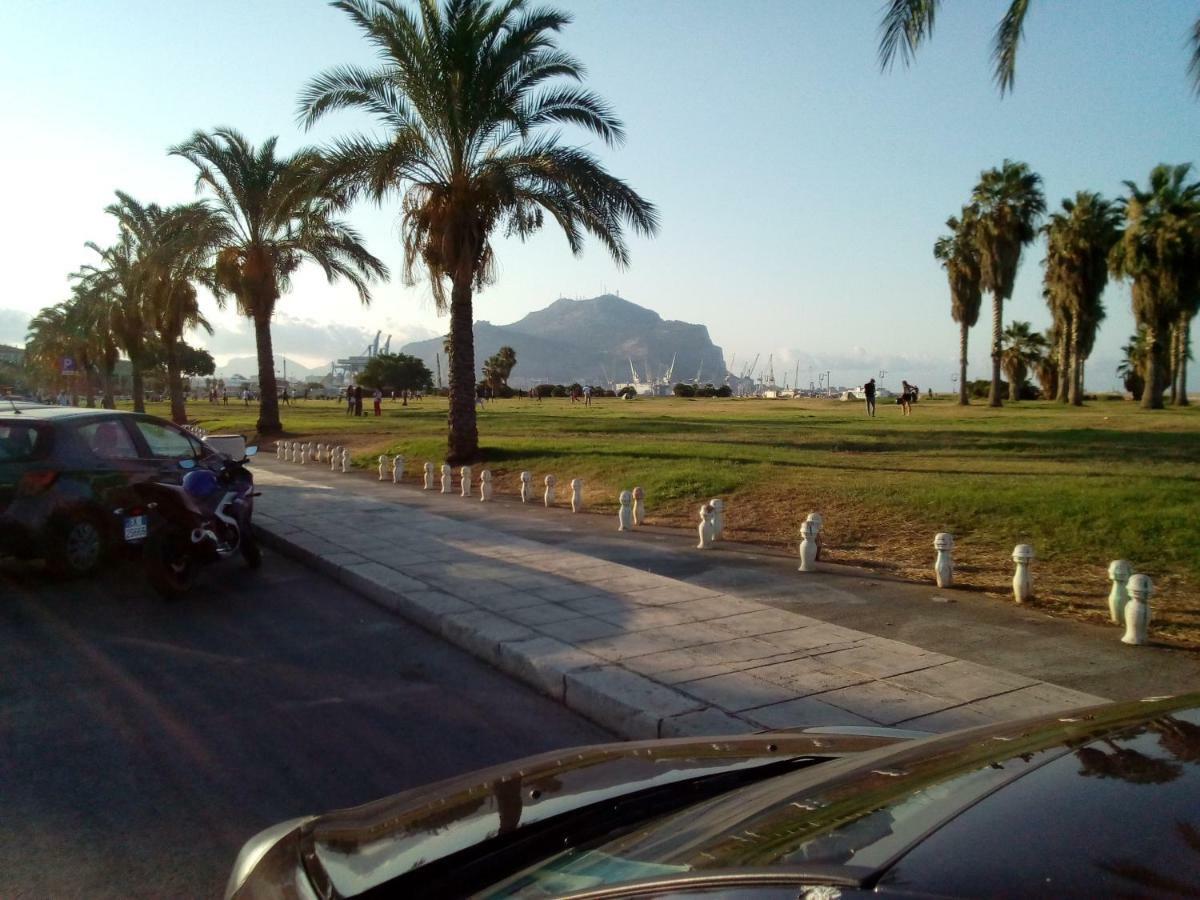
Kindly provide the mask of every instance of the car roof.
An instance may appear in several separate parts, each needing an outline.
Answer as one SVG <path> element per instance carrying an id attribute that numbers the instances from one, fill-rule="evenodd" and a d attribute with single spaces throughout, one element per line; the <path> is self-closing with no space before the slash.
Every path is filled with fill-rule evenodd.
<path id="1" fill-rule="evenodd" d="M 89 418 L 130 417 L 138 415 L 132 412 L 97 408 L 91 408 L 31 405 L 18 404 L 15 410 L 11 408 L 6 410 L 0 405 L 0 421 L 27 421 L 31 419 L 46 421 L 71 420 L 81 420 Z"/>

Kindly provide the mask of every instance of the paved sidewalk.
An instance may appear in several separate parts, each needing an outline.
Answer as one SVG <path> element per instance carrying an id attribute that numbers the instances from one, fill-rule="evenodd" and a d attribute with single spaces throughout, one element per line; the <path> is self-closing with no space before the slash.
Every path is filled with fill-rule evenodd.
<path id="1" fill-rule="evenodd" d="M 261 457 L 254 465 L 263 493 L 255 518 L 268 542 L 309 562 L 342 582 L 542 690 L 603 725 L 629 737 L 734 732 L 803 725 L 896 725 L 937 731 L 1099 702 L 1100 697 L 784 609 L 725 590 L 710 588 L 571 549 L 516 535 L 497 525 L 506 515 L 500 507 L 331 472 L 314 465 L 302 467 Z M 473 506 L 470 523 L 418 508 L 436 503 L 460 511 Z M 555 512 L 525 508 L 528 518 Z"/>

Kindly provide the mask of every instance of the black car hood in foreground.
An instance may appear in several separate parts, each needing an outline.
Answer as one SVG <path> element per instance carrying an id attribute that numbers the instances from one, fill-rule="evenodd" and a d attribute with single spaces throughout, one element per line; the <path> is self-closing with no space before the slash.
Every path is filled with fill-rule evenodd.
<path id="1" fill-rule="evenodd" d="M 1125 703 L 920 739 L 904 735 L 780 732 L 754 736 L 615 744 L 539 756 L 404 793 L 356 808 L 282 824 L 248 842 L 231 877 L 229 892 L 238 898 L 377 895 L 422 897 L 689 896 L 714 888 L 755 896 L 851 895 L 863 890 L 892 896 L 1146 895 L 1200 891 L 1200 694 L 1179 698 Z"/>

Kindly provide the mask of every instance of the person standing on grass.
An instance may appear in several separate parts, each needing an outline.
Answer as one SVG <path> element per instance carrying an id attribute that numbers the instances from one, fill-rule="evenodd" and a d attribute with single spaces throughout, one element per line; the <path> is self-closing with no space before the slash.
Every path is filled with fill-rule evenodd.
<path id="1" fill-rule="evenodd" d="M 583 390 L 584 394 L 584 406 L 591 406 L 592 393 L 592 389 L 590 385 L 586 385 Z"/>
<path id="2" fill-rule="evenodd" d="M 911 414 L 911 406 L 913 395 L 913 387 L 906 381 L 902 379 L 902 391 L 898 402 L 902 409 L 902 414 L 907 416 Z"/>
<path id="3" fill-rule="evenodd" d="M 378 417 L 382 415 L 382 400 L 383 396 L 382 391 L 378 388 L 376 388 L 373 393 L 373 411 L 375 416 Z"/>
<path id="4" fill-rule="evenodd" d="M 361 385 L 355 385 L 353 392 L 353 402 L 354 414 L 357 418 L 363 416 L 363 390 Z"/>
<path id="5" fill-rule="evenodd" d="M 348 386 L 346 393 L 347 406 L 346 415 L 352 415 L 354 411 L 354 391 L 353 386 Z"/>
<path id="6" fill-rule="evenodd" d="M 866 411 L 869 417 L 874 417 L 876 413 L 876 388 L 875 379 L 871 378 L 867 383 L 865 383 L 863 388 L 866 406 Z"/>

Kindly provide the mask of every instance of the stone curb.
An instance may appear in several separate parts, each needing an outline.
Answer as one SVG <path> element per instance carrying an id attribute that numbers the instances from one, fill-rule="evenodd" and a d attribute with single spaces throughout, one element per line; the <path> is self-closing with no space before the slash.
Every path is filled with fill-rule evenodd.
<path id="1" fill-rule="evenodd" d="M 411 577 L 370 568 L 373 564 L 354 553 L 324 555 L 258 521 L 254 531 L 264 545 L 327 576 L 375 604 L 415 623 L 626 739 L 760 732 L 762 727 L 620 667 L 610 661 L 476 607 Z M 338 560 L 343 555 L 354 559 Z"/>

